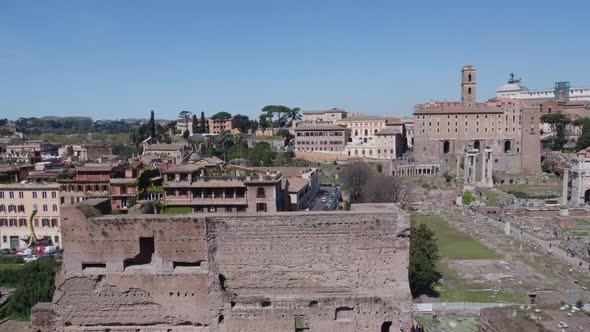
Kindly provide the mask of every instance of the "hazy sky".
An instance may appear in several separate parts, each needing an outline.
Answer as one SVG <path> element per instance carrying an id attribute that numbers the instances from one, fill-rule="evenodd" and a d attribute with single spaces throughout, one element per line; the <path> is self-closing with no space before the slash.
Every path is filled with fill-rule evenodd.
<path id="1" fill-rule="evenodd" d="M 574 85 L 590 86 L 590 1 L 360 1 L 280 1 L 32 1 L 0 1 L 0 117 L 83 115 L 98 119 L 148 116 L 152 108 L 158 118 L 174 118 L 180 110 L 211 114 L 219 110 L 257 117 L 263 105 L 278 104 L 305 109 L 322 109 L 337 107 L 368 114 L 411 114 L 413 104 L 435 99 L 458 100 L 460 69 L 464 64 L 474 64 L 478 70 L 478 100 L 494 97 L 496 87 L 505 83 L 511 70 L 531 89 L 551 88 L 555 81 L 568 80 Z"/>

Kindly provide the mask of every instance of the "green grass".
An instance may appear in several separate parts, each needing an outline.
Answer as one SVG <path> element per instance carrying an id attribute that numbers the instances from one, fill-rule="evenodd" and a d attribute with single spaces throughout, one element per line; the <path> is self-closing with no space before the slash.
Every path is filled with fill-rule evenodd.
<path id="1" fill-rule="evenodd" d="M 560 186 L 540 185 L 516 184 L 510 184 L 504 185 L 498 187 L 499 189 L 508 193 L 511 193 L 517 196 L 519 192 L 524 196 L 533 197 L 548 198 L 555 197 L 559 197 L 561 193 L 561 189 Z"/>
<path id="2" fill-rule="evenodd" d="M 433 215 L 414 215 L 412 218 L 412 223 L 415 224 L 425 223 L 432 229 L 436 236 L 441 256 L 444 259 L 459 260 L 482 259 L 494 259 L 502 257 L 491 249 L 488 248 L 476 240 L 446 223 L 441 217 Z"/>
<path id="3" fill-rule="evenodd" d="M 497 206 L 498 204 L 498 197 L 497 193 L 490 191 L 486 191 L 485 194 L 486 202 L 486 206 Z"/>
<path id="4" fill-rule="evenodd" d="M 482 290 L 482 287 L 478 285 L 462 284 L 449 287 L 437 286 L 436 289 L 440 295 L 441 299 L 447 302 L 475 302 L 482 303 L 499 302 L 522 303 L 526 302 L 525 295 L 509 291 L 502 290 L 496 293 L 490 290 Z"/>
<path id="5" fill-rule="evenodd" d="M 7 271 L 12 271 L 20 269 L 24 265 L 20 264 L 0 264 L 0 272 Z"/>
<path id="6" fill-rule="evenodd" d="M 162 212 L 165 214 L 187 214 L 192 213 L 192 209 L 190 207 L 180 206 L 168 206 L 162 208 Z"/>
<path id="7" fill-rule="evenodd" d="M 575 236 L 585 237 L 590 236 L 590 231 L 576 231 L 572 232 Z"/>
<path id="8" fill-rule="evenodd" d="M 476 315 L 454 314 L 437 314 L 436 317 L 430 316 L 416 315 L 415 318 L 419 324 L 425 327 L 426 331 L 455 332 L 475 332 L 479 331 L 478 323 L 478 319 Z"/>

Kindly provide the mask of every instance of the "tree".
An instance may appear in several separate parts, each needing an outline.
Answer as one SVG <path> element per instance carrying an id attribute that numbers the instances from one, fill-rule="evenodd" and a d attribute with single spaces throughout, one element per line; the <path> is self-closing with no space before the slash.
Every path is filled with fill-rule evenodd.
<path id="1" fill-rule="evenodd" d="M 425 224 L 411 225 L 410 240 L 410 255 L 409 276 L 410 288 L 413 296 L 417 297 L 423 294 L 428 294 L 433 292 L 432 285 L 440 278 L 440 274 L 436 269 L 436 265 L 440 258 L 438 246 L 432 230 Z"/>
<path id="2" fill-rule="evenodd" d="M 210 117 L 212 118 L 210 119 L 218 120 L 222 120 L 231 118 L 233 116 L 230 113 L 226 112 L 219 112 Z"/>
<path id="3" fill-rule="evenodd" d="M 188 129 L 188 120 L 191 114 L 191 112 L 187 111 L 182 111 L 180 112 L 179 113 L 179 117 L 184 119 L 185 123 L 185 128 Z M 184 136 L 184 133 L 183 134 Z"/>
<path id="4" fill-rule="evenodd" d="M 302 119 L 302 115 L 300 114 L 301 110 L 300 108 L 292 108 L 287 111 L 285 118 L 290 120 L 291 122 L 293 121 L 300 120 Z"/>
<path id="5" fill-rule="evenodd" d="M 184 139 L 188 140 L 189 136 L 190 138 L 190 134 L 189 130 L 185 130 L 182 135 Z"/>
<path id="6" fill-rule="evenodd" d="M 154 111 L 152 109 L 150 112 L 150 118 L 148 124 L 149 134 L 155 141 L 156 137 L 156 128 Z"/>
<path id="7" fill-rule="evenodd" d="M 474 199 L 472 194 L 471 191 L 465 190 L 463 193 L 462 197 L 462 201 L 463 205 L 470 206 Z"/>
<path id="8" fill-rule="evenodd" d="M 579 151 L 585 149 L 590 146 L 590 118 L 582 118 L 574 121 L 573 124 L 575 126 L 582 126 L 582 133 L 579 138 L 578 138 L 576 143 L 576 147 Z"/>
<path id="9" fill-rule="evenodd" d="M 195 134 L 199 132 L 198 128 L 199 128 L 198 124 L 197 117 L 194 113 L 192 116 L 192 133 Z"/>
<path id="10" fill-rule="evenodd" d="M 201 114 L 199 126 L 199 133 L 205 133 L 207 132 L 206 127 L 206 123 L 205 116 L 204 112 L 201 112 Z"/>
<path id="11" fill-rule="evenodd" d="M 268 128 L 268 124 L 267 120 L 268 116 L 267 114 L 262 114 L 259 116 L 259 120 L 258 127 L 259 127 L 263 130 L 265 130 Z"/>
<path id="12" fill-rule="evenodd" d="M 55 274 L 59 265 L 53 258 L 45 258 L 24 265 L 22 269 L 18 270 L 16 289 L 5 305 L 0 310 L 0 318 L 9 317 L 13 319 L 28 320 L 32 306 L 40 302 L 51 302 L 55 287 Z M 2 273 L 9 273 L 7 270 Z"/>
<path id="13" fill-rule="evenodd" d="M 565 126 L 572 121 L 567 116 L 561 113 L 548 113 L 541 116 L 540 120 L 544 123 L 550 124 L 552 130 L 555 134 L 553 140 L 552 149 L 556 151 L 561 150 L 567 141 L 565 134 Z"/>
<path id="14" fill-rule="evenodd" d="M 360 202 L 362 197 L 362 193 L 363 189 L 371 174 L 371 170 L 369 165 L 362 161 L 358 160 L 352 163 L 346 167 L 341 171 L 340 177 L 342 180 L 344 185 L 348 190 L 350 194 L 350 198 L 352 203 Z"/>
<path id="15" fill-rule="evenodd" d="M 376 165 L 376 169 L 377 173 L 382 173 L 383 168 L 381 163 L 377 163 Z"/>
<path id="16" fill-rule="evenodd" d="M 234 116 L 235 126 L 236 128 L 240 130 L 241 133 L 247 133 L 250 128 L 251 125 L 250 120 L 247 116 L 239 114 L 238 114 Z"/>

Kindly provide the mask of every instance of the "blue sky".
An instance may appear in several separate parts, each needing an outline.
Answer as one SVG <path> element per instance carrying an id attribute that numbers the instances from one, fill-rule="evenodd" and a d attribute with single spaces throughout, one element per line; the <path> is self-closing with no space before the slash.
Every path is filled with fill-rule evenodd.
<path id="1" fill-rule="evenodd" d="M 158 118 L 174 118 L 181 109 L 210 115 L 218 111 L 258 116 L 260 108 L 271 103 L 306 109 L 322 109 L 337 107 L 368 114 L 411 114 L 413 104 L 435 99 L 459 99 L 459 71 L 464 64 L 474 64 L 478 70 L 478 100 L 494 97 L 496 87 L 504 83 L 513 70 L 529 88 L 549 88 L 558 80 L 569 80 L 574 85 L 590 86 L 589 1 L 319 1 L 103 1 L 0 1 L 0 117 L 83 115 L 96 119 L 146 117 L 153 108 Z"/>

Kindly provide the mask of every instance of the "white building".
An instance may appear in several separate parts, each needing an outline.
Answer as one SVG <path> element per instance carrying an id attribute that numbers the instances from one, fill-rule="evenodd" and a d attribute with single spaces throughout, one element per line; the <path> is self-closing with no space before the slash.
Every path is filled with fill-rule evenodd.
<path id="1" fill-rule="evenodd" d="M 590 100 L 590 87 L 571 87 L 569 82 L 555 82 L 556 87 L 552 89 L 530 90 L 524 85 L 520 84 L 521 80 L 519 79 L 515 79 L 512 73 L 511 77 L 506 84 L 501 86 L 496 89 L 496 97 L 501 98 L 517 99 L 524 100 L 547 99 L 556 99 L 555 91 L 565 90 L 566 96 L 566 100 Z"/>

